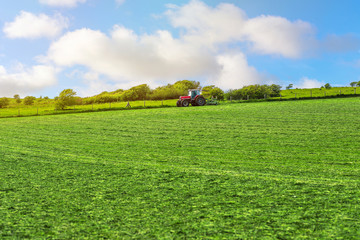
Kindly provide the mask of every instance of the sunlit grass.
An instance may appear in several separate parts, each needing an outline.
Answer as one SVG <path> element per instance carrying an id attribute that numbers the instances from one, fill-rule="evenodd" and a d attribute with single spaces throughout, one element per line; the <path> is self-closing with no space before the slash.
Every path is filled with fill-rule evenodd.
<path id="1" fill-rule="evenodd" d="M 0 239 L 226 239 L 359 239 L 360 188 L 360 132 L 359 124 L 360 98 L 340 98 L 305 101 L 283 101 L 182 108 L 154 108 L 131 111 L 108 111 L 48 116 L 0 119 Z"/>

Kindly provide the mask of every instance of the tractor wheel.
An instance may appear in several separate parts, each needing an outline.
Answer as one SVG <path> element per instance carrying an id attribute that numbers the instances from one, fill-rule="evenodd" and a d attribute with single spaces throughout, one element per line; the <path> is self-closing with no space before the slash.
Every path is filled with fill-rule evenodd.
<path id="1" fill-rule="evenodd" d="M 187 100 L 183 100 L 182 103 L 183 108 L 184 107 L 188 107 L 189 105 L 189 101 Z"/>
<path id="2" fill-rule="evenodd" d="M 195 100 L 192 100 L 191 103 L 192 106 L 197 106 L 197 104 Z"/>
<path id="3" fill-rule="evenodd" d="M 204 97 L 203 96 L 199 96 L 195 101 L 198 106 L 204 106 L 206 103 L 206 101 Z"/>
<path id="4" fill-rule="evenodd" d="M 182 105 L 181 100 L 178 100 L 176 104 L 178 106 L 176 107 L 181 107 Z"/>

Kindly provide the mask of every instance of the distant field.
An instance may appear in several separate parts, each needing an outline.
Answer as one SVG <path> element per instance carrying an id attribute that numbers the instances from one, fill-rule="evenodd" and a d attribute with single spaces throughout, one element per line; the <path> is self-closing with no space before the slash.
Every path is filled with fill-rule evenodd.
<path id="1" fill-rule="evenodd" d="M 67 107 L 67 110 L 55 110 L 55 99 L 37 99 L 33 105 L 28 106 L 21 103 L 16 103 L 14 99 L 10 99 L 10 105 L 5 108 L 0 108 L 0 118 L 17 117 L 60 114 L 69 113 L 76 113 L 96 111 L 117 110 L 124 110 L 129 102 L 121 102 L 105 103 L 85 105 L 78 105 Z M 360 87 L 336 87 L 329 89 L 322 88 L 310 89 L 301 89 L 281 90 L 281 97 L 273 97 L 271 98 L 267 97 L 268 100 L 289 99 L 318 98 L 331 97 L 360 96 Z M 170 107 L 175 107 L 177 99 L 173 99 L 171 100 L 166 100 L 160 101 L 156 100 L 136 101 L 129 101 L 131 108 L 147 108 Z M 250 99 L 250 101 L 262 101 L 266 99 Z M 247 102 L 247 100 L 238 100 L 233 102 Z M 230 101 L 226 101 L 226 100 L 221 102 L 223 105 Z"/>
<path id="2" fill-rule="evenodd" d="M 160 239 L 252 239 L 303 239 L 360 239 L 360 211 L 360 98 L 301 101 L 267 102 L 184 108 L 163 108 L 19 118 L 0 119 L 0 239 L 84 239 L 115 238 Z"/>
<path id="3" fill-rule="evenodd" d="M 38 103 L 28 106 L 21 104 L 17 104 L 12 101 L 12 104 L 6 108 L 0 109 L 0 118 L 7 117 L 16 117 L 20 116 L 22 117 L 27 116 L 46 115 L 50 115 L 68 113 L 77 113 L 93 111 L 112 110 L 119 110 L 126 109 L 128 102 L 119 102 L 107 103 L 84 105 L 77 105 L 69 107 L 65 110 L 55 110 L 55 104 L 54 100 L 51 100 Z M 129 103 L 131 108 L 148 108 L 157 107 L 176 106 L 176 100 L 171 100 L 155 101 L 148 100 L 144 101 L 130 101 Z"/>
<path id="4" fill-rule="evenodd" d="M 324 97 L 341 95 L 345 95 L 360 94 L 360 87 L 334 87 L 330 89 L 321 88 L 307 89 L 297 89 L 283 90 L 282 89 L 281 94 L 283 98 L 294 98 L 319 97 Z"/>

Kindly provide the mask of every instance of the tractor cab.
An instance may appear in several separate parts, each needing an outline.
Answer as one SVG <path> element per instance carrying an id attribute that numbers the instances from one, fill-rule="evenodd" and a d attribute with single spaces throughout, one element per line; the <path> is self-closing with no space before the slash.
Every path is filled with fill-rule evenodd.
<path id="1" fill-rule="evenodd" d="M 191 97 L 191 99 L 195 99 L 196 97 L 197 96 L 201 94 L 201 91 L 198 89 L 189 89 L 189 95 L 187 95 Z"/>
<path id="2" fill-rule="evenodd" d="M 189 93 L 188 96 L 180 96 L 178 101 L 177 102 L 177 106 L 180 107 L 188 107 L 190 103 L 193 106 L 203 106 L 206 104 L 206 100 L 201 94 L 201 93 L 200 89 L 189 89 Z"/>

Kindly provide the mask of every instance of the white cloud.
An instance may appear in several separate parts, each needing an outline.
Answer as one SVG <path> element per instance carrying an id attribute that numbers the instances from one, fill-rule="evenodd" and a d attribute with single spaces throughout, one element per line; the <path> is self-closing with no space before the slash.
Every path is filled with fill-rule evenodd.
<path id="1" fill-rule="evenodd" d="M 271 80 L 248 63 L 247 58 L 239 46 L 249 46 L 252 51 L 259 54 L 278 55 L 288 58 L 297 58 L 302 56 L 313 42 L 314 29 L 309 23 L 298 21 L 293 22 L 281 17 L 269 16 L 262 16 L 254 18 L 248 18 L 243 10 L 231 4 L 219 4 L 215 9 L 198 0 L 193 0 L 183 6 L 167 5 L 168 10 L 165 14 L 170 21 L 173 27 L 178 28 L 181 34 L 177 39 L 168 31 L 157 31 L 152 34 L 144 34 L 140 35 L 131 30 L 121 26 L 115 25 L 112 31 L 108 34 L 90 29 L 80 29 L 67 33 L 59 39 L 51 44 L 47 54 L 47 60 L 63 67 L 84 66 L 97 77 L 90 80 L 83 77 L 90 87 L 85 91 L 90 92 L 95 89 L 100 89 L 101 84 L 108 87 L 112 86 L 132 86 L 146 82 L 152 86 L 159 82 L 168 83 L 183 79 L 203 79 L 207 83 L 216 84 L 224 89 L 239 88 L 245 85 L 267 83 Z M 236 49 L 231 48 L 232 44 L 236 44 Z M 104 76 L 106 80 L 97 76 Z"/>
<path id="2" fill-rule="evenodd" d="M 294 85 L 295 88 L 302 88 L 300 89 L 309 88 L 320 88 L 320 87 L 325 85 L 325 83 L 323 82 L 321 82 L 316 79 L 312 79 L 305 77 L 301 79 L 300 82 Z"/>
<path id="3" fill-rule="evenodd" d="M 192 42 L 196 42 L 210 46 L 217 44 L 235 42 L 242 42 L 250 45 L 252 49 L 257 53 L 266 54 L 280 55 L 287 58 L 298 58 L 302 56 L 310 46 L 315 45 L 314 33 L 315 31 L 313 26 L 307 22 L 299 21 L 292 22 L 282 17 L 270 16 L 261 16 L 253 18 L 248 18 L 245 12 L 241 9 L 231 4 L 219 4 L 215 9 L 198 0 L 192 0 L 191 2 L 181 7 L 174 5 L 169 6 L 169 9 L 166 14 L 174 27 L 178 27 L 185 28 L 186 31 L 183 37 Z"/>
<path id="4" fill-rule="evenodd" d="M 156 84 L 156 81 L 172 82 L 181 79 L 193 79 L 200 76 L 207 78 L 209 82 L 216 83 L 217 85 L 226 89 L 231 88 L 239 88 L 246 85 L 266 82 L 266 77 L 258 72 L 254 67 L 249 66 L 245 55 L 240 52 L 224 54 L 218 55 L 209 49 L 200 47 L 196 44 L 190 43 L 182 39 L 174 39 L 170 33 L 166 31 L 159 31 L 153 35 L 137 35 L 130 30 L 119 26 L 115 26 L 110 37 L 101 32 L 88 29 L 83 29 L 68 33 L 57 41 L 52 44 L 48 52 L 48 58 L 61 66 L 71 67 L 75 65 L 82 65 L 87 67 L 93 72 L 103 74 L 112 79 L 119 86 L 130 86 L 136 83 L 151 83 Z M 89 82 L 91 86 L 96 86 L 98 82 L 96 78 Z"/>
<path id="5" fill-rule="evenodd" d="M 10 74 L 5 68 L 5 67 L 0 65 L 0 96 L 6 96 L 10 97 L 16 94 L 26 94 L 35 91 L 40 90 L 47 87 L 55 85 L 57 81 L 56 76 L 56 69 L 51 66 L 41 65 L 37 65 L 30 68 L 27 68 L 20 64 Z"/>
<path id="6" fill-rule="evenodd" d="M 174 5 L 168 5 L 169 9 L 166 14 L 173 26 L 177 28 L 185 28 L 186 32 L 182 36 L 188 41 L 195 42 L 200 45 L 212 46 L 215 44 L 234 41 L 238 41 L 244 38 L 243 30 L 242 30 L 246 21 L 246 14 L 239 8 L 231 4 L 226 4 L 222 3 L 215 8 L 211 8 L 201 1 L 195 0 L 181 7 Z"/>
<path id="7" fill-rule="evenodd" d="M 221 55 L 217 57 L 218 63 L 221 67 L 222 70 L 219 73 L 215 82 L 218 87 L 225 89 L 233 89 L 242 88 L 243 86 L 255 84 L 263 84 L 268 80 L 264 74 L 260 74 L 254 67 L 248 65 L 246 57 L 243 53 L 238 52 L 234 54 L 227 54 Z"/>
<path id="8" fill-rule="evenodd" d="M 35 15 L 29 12 L 21 11 L 19 15 L 15 19 L 13 22 L 6 22 L 3 30 L 8 38 L 28 38 L 32 39 L 45 37 L 49 38 L 53 38 L 61 34 L 64 28 L 68 28 L 68 19 L 59 14 L 54 15 L 53 17 L 43 14 Z"/>
<path id="9" fill-rule="evenodd" d="M 315 42 L 314 33 L 314 28 L 308 23 L 300 21 L 291 22 L 285 18 L 272 16 L 262 16 L 247 20 L 243 30 L 245 37 L 250 43 L 254 51 L 261 54 L 269 54 L 280 55 L 289 58 L 298 58 L 304 55 L 309 49 L 313 47 Z"/>
<path id="10" fill-rule="evenodd" d="M 75 70 L 66 76 L 71 79 L 82 80 L 84 86 L 75 86 L 74 88 L 78 95 L 79 96 L 84 97 L 93 96 L 105 91 L 113 91 L 116 89 L 128 89 L 136 85 L 144 84 L 144 82 L 119 82 L 109 81 L 109 79 L 102 75 L 96 72 L 90 71 L 91 72 L 86 72 L 78 70 Z M 154 82 L 145 82 L 148 84 L 154 86 Z"/>
<path id="11" fill-rule="evenodd" d="M 88 0 L 40 0 L 38 1 L 42 4 L 48 5 L 54 7 L 76 7 L 78 3 L 84 3 Z"/>
<path id="12" fill-rule="evenodd" d="M 114 80 L 119 82 L 131 80 L 136 81 L 146 81 L 167 79 L 172 80 L 180 79 L 194 76 L 198 76 L 217 68 L 216 60 L 208 51 L 189 44 L 179 39 L 174 39 L 170 33 L 166 31 L 159 31 L 152 35 L 137 35 L 130 30 L 119 26 L 115 26 L 110 37 L 99 31 L 87 29 L 82 29 L 68 33 L 57 41 L 52 44 L 48 52 L 48 57 L 57 64 L 62 66 L 85 65 L 93 71 L 106 75 Z"/>

